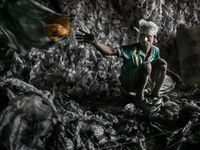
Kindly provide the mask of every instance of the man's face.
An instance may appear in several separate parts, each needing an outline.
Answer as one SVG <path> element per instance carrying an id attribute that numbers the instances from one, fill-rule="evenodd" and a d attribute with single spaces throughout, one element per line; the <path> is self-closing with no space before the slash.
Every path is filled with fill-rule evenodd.
<path id="1" fill-rule="evenodd" d="M 155 39 L 155 36 L 153 35 L 140 34 L 139 41 L 139 42 L 143 49 L 146 49 L 151 48 L 152 45 Z"/>

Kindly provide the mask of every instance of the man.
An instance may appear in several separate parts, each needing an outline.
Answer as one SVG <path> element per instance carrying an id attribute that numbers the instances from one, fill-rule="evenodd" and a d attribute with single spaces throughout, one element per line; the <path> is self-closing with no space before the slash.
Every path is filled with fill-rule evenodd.
<path id="1" fill-rule="evenodd" d="M 144 103 L 144 91 L 149 79 L 153 79 L 155 82 L 155 86 L 151 94 L 151 98 L 159 97 L 159 91 L 165 77 L 167 68 L 167 64 L 165 60 L 161 59 L 159 49 L 152 44 L 156 41 L 156 37 L 158 30 L 158 26 L 154 22 L 142 20 L 139 21 L 139 29 L 135 28 L 140 34 L 139 39 L 139 43 L 128 45 L 123 46 L 116 48 L 112 48 L 99 42 L 94 36 L 93 34 L 89 34 L 83 31 L 82 32 L 86 35 L 77 35 L 77 39 L 81 42 L 91 43 L 101 52 L 107 55 L 115 55 L 119 57 L 123 58 L 123 64 L 121 68 L 121 75 L 119 79 L 123 88 L 128 92 L 133 91 L 137 91 L 133 102 L 137 105 L 136 106 L 146 111 Z"/>

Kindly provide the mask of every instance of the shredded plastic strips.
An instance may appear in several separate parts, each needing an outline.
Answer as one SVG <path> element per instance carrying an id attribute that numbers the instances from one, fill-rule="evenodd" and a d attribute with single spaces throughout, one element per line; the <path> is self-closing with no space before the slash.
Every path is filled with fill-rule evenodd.
<path id="1" fill-rule="evenodd" d="M 1 98 L 9 104 L 2 108 L 0 118 L 0 131 L 1 149 L 31 150 L 38 149 L 55 150 L 74 149 L 145 149 L 194 149 L 199 146 L 199 87 L 194 87 L 189 93 L 178 99 L 176 97 L 180 91 L 171 86 L 172 93 L 167 95 L 163 94 L 161 98 L 153 100 L 147 98 L 147 103 L 151 111 L 149 122 L 144 118 L 141 110 L 136 108 L 132 102 L 126 105 L 121 105 L 119 98 L 121 93 L 118 88 L 120 71 L 121 60 L 115 57 L 110 56 L 106 57 L 99 53 L 91 45 L 79 45 L 75 39 L 75 33 L 79 28 L 83 29 L 87 32 L 94 30 L 100 40 L 104 43 L 115 47 L 137 41 L 137 35 L 131 25 L 137 26 L 136 22 L 141 19 L 151 19 L 159 25 L 159 35 L 158 43 L 160 43 L 161 53 L 167 49 L 173 47 L 172 54 L 176 54 L 176 49 L 173 38 L 175 30 L 170 30 L 172 26 L 176 26 L 180 22 L 187 22 L 194 24 L 198 22 L 195 18 L 190 20 L 191 16 L 190 9 L 195 8 L 193 14 L 197 13 L 199 4 L 188 0 L 178 3 L 178 1 L 115 1 L 91 1 L 87 0 L 81 1 L 59 1 L 63 12 L 72 12 L 78 16 L 74 21 L 72 31 L 68 37 L 60 41 L 57 45 L 53 46 L 46 50 L 32 48 L 28 56 L 24 58 L 13 52 L 11 48 L 7 47 L 1 42 L 0 46 L 1 50 L 0 69 L 0 84 Z M 82 106 L 73 99 L 74 95 L 86 103 Z M 108 101 L 103 101 L 102 96 L 115 99 L 111 99 L 112 105 L 106 105 Z M 174 68 L 178 68 L 174 58 L 170 57 L 172 63 Z M 180 16 L 176 15 L 176 11 L 180 12 Z M 169 93 L 171 88 L 165 87 Z M 164 31 L 167 35 L 161 35 Z M 91 100 L 92 95 L 96 97 Z M 98 101 L 105 102 L 104 105 Z M 168 51 L 165 56 L 169 56 Z"/>

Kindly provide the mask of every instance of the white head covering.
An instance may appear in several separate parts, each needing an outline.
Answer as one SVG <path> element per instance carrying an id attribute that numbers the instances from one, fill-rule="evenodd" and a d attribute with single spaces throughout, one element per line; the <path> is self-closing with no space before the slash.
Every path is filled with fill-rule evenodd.
<path id="1" fill-rule="evenodd" d="M 158 27 L 154 22 L 150 21 L 146 21 L 143 19 L 142 18 L 139 22 L 139 28 L 138 30 L 135 26 L 134 28 L 138 33 L 142 33 L 148 35 L 157 35 L 158 29 Z"/>

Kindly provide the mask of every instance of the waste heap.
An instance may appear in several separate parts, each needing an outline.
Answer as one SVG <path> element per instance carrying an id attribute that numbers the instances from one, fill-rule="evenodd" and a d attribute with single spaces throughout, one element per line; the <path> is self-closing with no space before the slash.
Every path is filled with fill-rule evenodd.
<path id="1" fill-rule="evenodd" d="M 159 0 L 155 1 L 109 0 L 99 0 L 95 1 L 87 0 L 76 1 L 60 0 L 59 2 L 62 12 L 67 14 L 71 13 L 75 15 L 72 25 L 71 33 L 68 35 L 56 45 L 47 50 L 35 49 L 34 47 L 26 58 L 20 56 L 7 47 L 1 36 L 0 51 L 0 97 L 2 102 L 0 120 L 0 146 L 2 150 L 6 149 L 27 150 L 41 149 L 52 150 L 56 149 L 60 150 L 91 149 L 144 149 L 152 150 L 161 149 L 179 149 L 183 150 L 190 149 L 194 150 L 200 146 L 199 119 L 200 112 L 199 93 L 199 84 L 195 84 L 187 93 L 181 93 L 180 89 L 175 84 L 168 93 L 163 93 L 161 98 L 152 100 L 147 98 L 146 100 L 151 111 L 147 119 L 144 117 L 142 111 L 134 106 L 132 103 L 124 104 L 121 100 L 121 94 L 118 88 L 119 83 L 118 79 L 122 62 L 119 58 L 111 56 L 105 56 L 96 51 L 94 47 L 87 44 L 78 44 L 75 38 L 75 34 L 81 29 L 87 32 L 93 31 L 101 42 L 116 47 L 120 45 L 129 44 L 137 41 L 138 36 L 133 28 L 141 18 L 151 20 L 156 22 L 160 28 L 157 45 L 161 51 L 161 56 L 167 60 L 171 70 L 179 74 L 178 48 L 176 44 L 176 26 L 181 23 L 185 23 L 189 25 L 195 25 L 199 23 L 198 12 L 199 1 L 183 0 L 184 1 L 172 0 L 167 1 Z M 49 6 L 49 2 L 43 1 L 43 4 Z"/>

